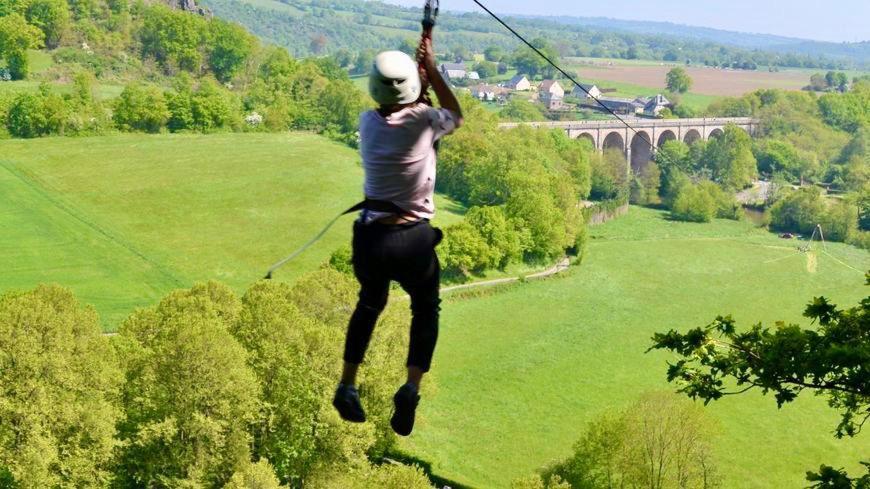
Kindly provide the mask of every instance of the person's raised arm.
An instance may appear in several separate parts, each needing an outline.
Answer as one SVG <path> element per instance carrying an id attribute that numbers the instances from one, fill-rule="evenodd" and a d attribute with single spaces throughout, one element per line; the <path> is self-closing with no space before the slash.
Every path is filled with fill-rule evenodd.
<path id="1" fill-rule="evenodd" d="M 442 77 L 437 68 L 431 39 L 427 38 L 424 45 L 424 66 L 431 86 L 437 97 L 439 103 L 442 107 L 455 113 L 457 117 L 456 123 L 456 127 L 459 127 L 463 121 L 462 111 L 458 101 L 454 94 Z"/>

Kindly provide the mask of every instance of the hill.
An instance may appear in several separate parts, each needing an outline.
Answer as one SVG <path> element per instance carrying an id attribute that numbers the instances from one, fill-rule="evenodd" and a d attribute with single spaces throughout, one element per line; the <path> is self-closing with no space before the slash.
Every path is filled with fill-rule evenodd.
<path id="1" fill-rule="evenodd" d="M 474 487 L 505 487 L 515 478 L 531 474 L 554 459 L 567 456 L 588 421 L 598 414 L 632 402 L 644 391 L 675 389 L 665 381 L 667 354 L 645 353 L 653 332 L 702 326 L 719 314 L 734 313 L 738 324 L 746 326 L 758 321 L 791 320 L 808 326 L 799 314 L 811 297 L 824 294 L 838 304 L 853 305 L 864 296 L 862 271 L 870 267 L 870 253 L 840 244 L 828 244 L 829 255 L 811 256 L 795 252 L 796 243 L 784 241 L 745 222 L 723 221 L 700 225 L 669 221 L 663 212 L 633 207 L 628 215 L 590 230 L 589 254 L 582 266 L 566 277 L 519 285 L 500 292 L 445 304 L 438 355 L 433 368 L 438 378 L 438 393 L 421 405 L 420 431 L 404 445 L 413 454 L 432 463 L 437 474 Z M 720 425 L 714 456 L 727 488 L 801 487 L 804 473 L 824 462 L 857 470 L 857 461 L 870 450 L 870 438 L 836 440 L 831 433 L 839 418 L 820 399 L 808 398 L 777 411 L 775 400 L 754 395 L 732 397 L 706 407 Z"/>
<path id="2" fill-rule="evenodd" d="M 530 38 L 541 37 L 555 43 L 563 55 L 682 61 L 689 60 L 697 64 L 714 64 L 748 62 L 763 65 L 816 68 L 870 67 L 870 48 L 861 44 L 816 43 L 773 36 L 749 36 L 738 33 L 660 23 L 639 23 L 601 19 L 552 17 L 508 16 L 507 20 Z M 335 53 L 342 50 L 354 52 L 366 49 L 398 48 L 406 39 L 418 37 L 420 9 L 358 0 L 202 0 L 218 16 L 239 22 L 262 38 L 288 48 L 296 55 Z M 487 16 L 476 12 L 457 12 L 443 11 L 439 23 L 439 41 L 452 49 L 459 46 L 478 53 L 492 44 L 511 50 L 519 46 L 518 42 Z"/>
<path id="3" fill-rule="evenodd" d="M 134 308 L 152 304 L 170 290 L 215 278 L 241 291 L 262 276 L 267 267 L 311 238 L 331 217 L 360 199 L 362 173 L 355 150 L 309 133 L 280 134 L 166 135 L 158 136 L 126 135 L 87 138 L 56 138 L 4 141 L 0 165 L 0 193 L 7 197 L 0 204 L 0 228 L 11 231 L 0 235 L 2 249 L 0 291 L 31 288 L 40 283 L 56 282 L 71 287 L 84 302 L 95 305 L 110 330 Z M 346 217 L 314 247 L 276 274 L 276 280 L 289 281 L 321 265 L 336 248 L 349 242 L 351 217 Z M 440 196 L 438 223 L 449 223 L 461 218 L 449 209 L 462 209 Z"/>

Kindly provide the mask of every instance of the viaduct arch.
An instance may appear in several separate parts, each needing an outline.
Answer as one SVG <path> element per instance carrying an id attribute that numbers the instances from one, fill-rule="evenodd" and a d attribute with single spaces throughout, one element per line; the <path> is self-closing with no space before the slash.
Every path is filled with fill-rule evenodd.
<path id="1" fill-rule="evenodd" d="M 656 150 L 669 140 L 679 140 L 691 145 L 698 141 L 719 137 L 724 133 L 724 128 L 728 125 L 733 125 L 742 129 L 753 136 L 760 122 L 751 118 L 704 118 L 682 119 L 656 119 L 624 118 L 636 132 L 628 128 L 619 120 L 593 121 L 571 121 L 516 123 L 501 123 L 498 127 L 506 129 L 523 125 L 529 125 L 534 127 L 563 129 L 571 138 L 582 138 L 588 141 L 599 151 L 607 149 L 617 149 L 623 152 L 630 170 L 637 172 L 642 170 L 652 158 Z"/>

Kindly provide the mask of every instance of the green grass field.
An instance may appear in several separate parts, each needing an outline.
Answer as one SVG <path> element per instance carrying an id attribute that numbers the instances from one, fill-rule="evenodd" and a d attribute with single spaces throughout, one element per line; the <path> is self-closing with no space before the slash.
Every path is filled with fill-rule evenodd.
<path id="1" fill-rule="evenodd" d="M 833 258 L 818 253 L 815 269 L 806 254 L 796 253 L 797 242 L 783 240 L 748 223 L 718 220 L 710 225 L 667 221 L 665 213 L 634 207 L 627 216 L 590 230 L 589 259 L 567 276 L 522 284 L 479 298 L 450 301 L 443 306 L 441 334 L 433 368 L 438 388 L 421 403 L 419 426 L 403 448 L 432 464 L 437 475 L 476 487 L 505 487 L 516 477 L 528 475 L 552 460 L 566 456 L 590 419 L 599 413 L 631 403 L 642 391 L 674 389 L 665 382 L 666 353 L 644 353 L 654 332 L 707 325 L 717 314 L 732 313 L 742 326 L 781 319 L 800 322 L 804 304 L 821 293 L 843 305 L 853 305 L 867 294 L 861 270 L 870 269 L 870 254 L 841 244 L 827 243 Z M 870 438 L 865 434 L 853 440 L 836 440 L 831 433 L 838 419 L 820 398 L 806 397 L 777 411 L 774 399 L 751 393 L 710 404 L 708 410 L 721 426 L 715 451 L 727 488 L 805 487 L 804 473 L 824 463 L 856 470 L 858 461 L 870 454 Z"/>
<path id="2" fill-rule="evenodd" d="M 268 266 L 303 244 L 335 215 L 361 198 L 362 173 L 356 151 L 311 133 L 280 134 L 164 135 L 126 135 L 90 138 L 55 138 L 3 141 L 0 162 L 0 221 L 1 260 L 0 291 L 30 288 L 44 281 L 70 286 L 83 302 L 95 305 L 108 329 L 113 329 L 134 307 L 152 304 L 171 289 L 210 279 L 222 280 L 240 291 L 262 276 Z M 315 246 L 276 274 L 277 280 L 290 280 L 324 262 L 336 248 L 349 241 L 351 217 L 345 217 Z M 436 223 L 443 225 L 461 219 L 462 207 L 439 195 Z"/>

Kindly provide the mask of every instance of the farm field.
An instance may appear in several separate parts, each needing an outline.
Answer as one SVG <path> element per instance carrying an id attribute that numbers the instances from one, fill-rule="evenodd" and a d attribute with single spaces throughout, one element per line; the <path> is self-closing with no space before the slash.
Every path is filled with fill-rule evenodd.
<path id="1" fill-rule="evenodd" d="M 633 207 L 627 216 L 590 230 L 589 258 L 566 276 L 514 286 L 500 292 L 462 300 L 448 300 L 443 306 L 441 332 L 433 370 L 438 387 L 421 402 L 419 427 L 404 444 L 404 450 L 430 463 L 437 475 L 474 487 L 507 487 L 514 478 L 530 475 L 550 461 L 567 456 L 589 420 L 603 412 L 632 403 L 642 392 L 675 389 L 665 380 L 667 353 L 644 353 L 654 332 L 708 325 L 718 314 L 733 314 L 741 328 L 762 320 L 767 325 L 781 319 L 808 325 L 801 315 L 806 303 L 822 293 L 842 306 L 854 305 L 867 294 L 862 271 L 870 268 L 870 253 L 840 244 L 827 243 L 828 255 L 816 253 L 813 258 L 795 251 L 799 242 L 783 240 L 746 222 L 722 221 L 702 225 L 668 221 L 664 212 Z M 722 488 L 805 487 L 804 473 L 823 463 L 858 471 L 858 461 L 870 451 L 870 437 L 837 440 L 831 435 L 838 419 L 821 398 L 805 396 L 778 411 L 774 398 L 750 393 L 715 402 L 706 408 L 720 426 L 714 455 L 724 479 Z"/>
<path id="2" fill-rule="evenodd" d="M 163 135 L 123 135 L 88 138 L 53 138 L 3 141 L 0 159 L 0 228 L 1 269 L 0 291 L 29 288 L 48 281 L 71 287 L 82 302 L 95 305 L 107 329 L 113 329 L 134 307 L 152 304 L 170 290 L 213 278 L 227 283 L 240 292 L 263 275 L 268 266 L 309 240 L 331 217 L 360 199 L 362 176 L 356 151 L 307 132 L 280 134 Z M 324 262 L 336 248 L 349 242 L 351 217 L 345 217 L 315 246 L 276 274 L 276 279 L 289 281 Z M 444 225 L 460 219 L 461 207 L 439 195 L 436 224 Z"/>
<path id="3" fill-rule="evenodd" d="M 798 70 L 785 70 L 778 72 L 769 72 L 764 69 L 753 71 L 716 69 L 705 67 L 685 67 L 693 81 L 691 93 L 712 96 L 739 96 L 758 89 L 778 88 L 792 90 L 798 90 L 807 85 L 812 71 Z M 642 61 L 631 63 L 619 63 L 605 60 L 588 58 L 570 58 L 570 67 L 579 73 L 584 80 L 589 79 L 608 87 L 607 82 L 623 83 L 664 90 L 666 75 L 676 64 Z"/>

